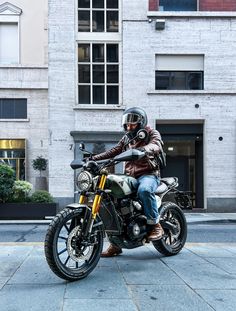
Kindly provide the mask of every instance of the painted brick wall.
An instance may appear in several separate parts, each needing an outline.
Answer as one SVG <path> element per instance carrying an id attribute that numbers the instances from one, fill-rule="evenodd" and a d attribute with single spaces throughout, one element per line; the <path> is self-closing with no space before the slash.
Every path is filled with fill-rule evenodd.
<path id="1" fill-rule="evenodd" d="M 199 10 L 202 11 L 236 11 L 236 0 L 200 0 L 199 3 Z"/>
<path id="2" fill-rule="evenodd" d="M 226 18 L 173 18 L 166 18 L 166 26 L 164 31 L 156 31 L 154 22 L 150 23 L 128 18 L 123 22 L 123 100 L 124 106 L 142 106 L 147 112 L 150 125 L 154 126 L 156 120 L 200 120 L 204 120 L 204 181 L 206 198 L 236 198 L 235 184 L 236 176 L 235 153 L 236 144 L 235 135 L 236 125 L 235 121 L 236 109 L 235 103 L 236 73 L 235 69 L 236 49 L 236 19 Z M 155 54 L 176 54 L 204 54 L 204 90 L 201 94 L 197 92 L 169 93 L 155 91 Z M 125 1 L 124 12 L 132 12 L 129 1 Z M 224 157 L 216 150 L 225 150 Z M 228 185 L 222 192 L 222 184 Z M 200 104 L 199 109 L 195 109 L 195 104 Z M 218 141 L 220 136 L 224 137 L 223 141 Z"/>

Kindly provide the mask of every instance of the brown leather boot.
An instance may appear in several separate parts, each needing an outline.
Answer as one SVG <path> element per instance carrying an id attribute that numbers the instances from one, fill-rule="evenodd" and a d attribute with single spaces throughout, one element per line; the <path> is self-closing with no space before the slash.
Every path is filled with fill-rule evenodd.
<path id="1" fill-rule="evenodd" d="M 149 241 L 153 241 L 161 239 L 164 233 L 164 231 L 161 225 L 159 224 L 161 223 L 156 223 L 158 224 L 155 224 L 152 230 L 149 234 L 147 238 Z"/>
<path id="2" fill-rule="evenodd" d="M 118 255 L 122 253 L 122 249 L 119 247 L 112 244 L 110 244 L 107 250 L 103 252 L 102 252 L 100 256 L 103 257 L 113 257 Z"/>

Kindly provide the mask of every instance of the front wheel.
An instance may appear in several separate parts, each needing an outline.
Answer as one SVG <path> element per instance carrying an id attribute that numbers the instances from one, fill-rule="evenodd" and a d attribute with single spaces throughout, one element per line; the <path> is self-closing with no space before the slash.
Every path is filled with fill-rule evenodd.
<path id="1" fill-rule="evenodd" d="M 181 251 L 185 244 L 187 236 L 187 225 L 185 216 L 181 209 L 175 204 L 171 202 L 164 202 L 161 208 L 160 213 L 160 217 L 161 221 L 160 222 L 164 230 L 164 234 L 161 240 L 153 241 L 154 247 L 161 253 L 167 256 L 175 255 Z"/>
<path id="2" fill-rule="evenodd" d="M 82 229 L 87 220 L 85 217 L 86 213 L 80 209 L 72 210 L 68 208 L 65 208 L 53 219 L 47 231 L 45 241 L 45 254 L 48 265 L 55 274 L 61 278 L 66 280 L 73 281 L 81 279 L 87 276 L 96 266 L 100 258 L 100 256 L 103 246 L 103 233 L 99 225 L 96 227 L 97 220 L 95 221 L 93 230 L 89 238 L 84 238 Z"/>

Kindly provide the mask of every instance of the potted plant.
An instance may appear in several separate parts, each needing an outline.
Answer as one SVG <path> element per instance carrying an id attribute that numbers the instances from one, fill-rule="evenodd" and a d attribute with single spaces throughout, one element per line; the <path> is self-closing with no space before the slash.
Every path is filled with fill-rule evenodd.
<path id="1" fill-rule="evenodd" d="M 11 196 L 13 191 L 13 187 L 15 179 L 15 175 L 14 171 L 11 167 L 6 164 L 2 163 L 0 163 L 0 203 L 4 203 L 8 201 Z"/>
<path id="2" fill-rule="evenodd" d="M 35 189 L 38 190 L 48 190 L 47 180 L 45 176 L 42 176 L 42 172 L 46 170 L 47 166 L 47 160 L 41 156 L 38 156 L 37 158 L 32 161 L 32 165 L 33 169 L 40 172 L 40 176 L 38 177 L 36 177 Z"/>
<path id="3" fill-rule="evenodd" d="M 45 216 L 54 216 L 57 211 L 57 205 L 54 201 L 52 196 L 46 191 L 43 190 L 35 191 L 31 196 L 32 184 L 26 181 L 20 180 L 15 180 L 14 170 L 6 164 L 0 164 L 0 219 L 45 219 Z"/>

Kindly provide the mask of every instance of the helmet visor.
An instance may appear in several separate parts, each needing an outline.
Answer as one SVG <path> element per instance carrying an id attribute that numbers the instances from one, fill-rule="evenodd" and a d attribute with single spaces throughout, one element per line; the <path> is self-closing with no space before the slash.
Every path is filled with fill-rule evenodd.
<path id="1" fill-rule="evenodd" d="M 123 115 L 122 121 L 122 125 L 129 124 L 136 124 L 141 122 L 141 117 L 137 114 L 132 113 L 128 113 L 128 114 Z"/>

